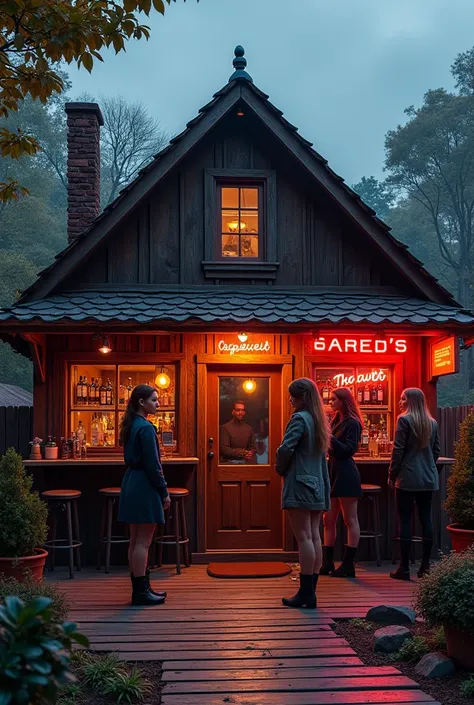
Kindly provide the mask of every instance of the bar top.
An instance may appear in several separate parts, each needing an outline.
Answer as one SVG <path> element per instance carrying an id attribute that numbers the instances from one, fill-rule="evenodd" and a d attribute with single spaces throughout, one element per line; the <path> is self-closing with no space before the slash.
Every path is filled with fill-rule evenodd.
<path id="1" fill-rule="evenodd" d="M 382 457 L 377 457 L 355 456 L 354 459 L 357 465 L 365 465 L 390 464 L 390 456 Z M 440 457 L 437 462 L 438 465 L 452 465 L 454 462 L 454 458 Z"/>
<path id="2" fill-rule="evenodd" d="M 103 456 L 101 457 L 91 457 L 81 460 L 76 459 L 54 460 L 45 459 L 31 460 L 24 460 L 24 465 L 29 467 L 52 466 L 99 466 L 114 466 L 112 465 L 124 466 L 124 461 L 122 456 Z M 162 464 L 167 466 L 170 465 L 195 465 L 200 461 L 195 457 L 187 457 L 174 456 L 162 458 Z"/>

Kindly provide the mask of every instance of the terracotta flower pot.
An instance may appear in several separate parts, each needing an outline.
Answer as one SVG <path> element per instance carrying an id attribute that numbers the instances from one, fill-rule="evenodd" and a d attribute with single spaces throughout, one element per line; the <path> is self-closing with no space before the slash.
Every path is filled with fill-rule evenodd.
<path id="1" fill-rule="evenodd" d="M 466 631 L 458 629 L 448 624 L 444 624 L 444 629 L 448 656 L 454 660 L 458 665 L 469 670 L 474 670 L 474 631 Z"/>
<path id="2" fill-rule="evenodd" d="M 32 444 L 29 458 L 32 460 L 38 460 L 42 458 L 41 452 L 41 448 L 39 444 Z"/>
<path id="3" fill-rule="evenodd" d="M 453 550 L 457 553 L 459 553 L 465 550 L 474 544 L 474 530 L 467 529 L 463 529 L 457 524 L 451 524 L 446 527 L 450 535 Z"/>
<path id="4" fill-rule="evenodd" d="M 7 577 L 13 577 L 21 582 L 25 577 L 25 570 L 29 571 L 34 579 L 38 582 L 42 581 L 43 572 L 46 559 L 48 555 L 47 551 L 41 548 L 37 548 L 34 555 L 23 557 L 14 558 L 0 557 L 0 574 L 3 574 Z"/>

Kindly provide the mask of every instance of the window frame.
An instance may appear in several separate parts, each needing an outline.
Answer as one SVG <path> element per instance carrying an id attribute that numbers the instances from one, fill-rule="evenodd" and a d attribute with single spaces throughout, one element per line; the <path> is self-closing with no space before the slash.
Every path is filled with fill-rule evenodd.
<path id="1" fill-rule="evenodd" d="M 223 279 L 230 278 L 275 279 L 278 266 L 277 253 L 276 175 L 272 170 L 258 170 L 206 169 L 204 177 L 204 190 L 205 194 L 204 207 L 205 212 L 204 222 L 205 238 L 203 266 L 206 278 Z M 221 191 L 223 187 L 234 188 L 257 187 L 259 191 L 259 256 L 255 258 L 243 257 L 223 257 L 222 252 L 222 202 Z"/>

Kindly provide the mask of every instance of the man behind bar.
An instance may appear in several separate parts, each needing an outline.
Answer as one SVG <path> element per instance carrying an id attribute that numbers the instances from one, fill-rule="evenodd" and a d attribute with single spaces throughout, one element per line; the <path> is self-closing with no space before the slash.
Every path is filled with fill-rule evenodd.
<path id="1" fill-rule="evenodd" d="M 220 427 L 220 453 L 222 460 L 230 461 L 235 460 L 244 460 L 251 463 L 255 455 L 256 451 L 255 435 L 252 427 L 244 422 L 246 412 L 244 402 L 238 400 L 233 402 L 232 411 L 232 419 Z"/>

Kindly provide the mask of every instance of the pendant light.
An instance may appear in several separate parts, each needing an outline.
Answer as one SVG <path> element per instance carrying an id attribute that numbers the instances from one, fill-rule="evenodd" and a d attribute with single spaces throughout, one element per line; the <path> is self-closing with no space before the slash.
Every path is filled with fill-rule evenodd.
<path id="1" fill-rule="evenodd" d="M 249 378 L 245 380 L 243 384 L 243 388 L 245 392 L 250 394 L 254 392 L 256 388 L 256 383 L 254 379 Z"/>
<path id="2" fill-rule="evenodd" d="M 170 385 L 171 381 L 169 376 L 166 372 L 166 367 L 165 369 L 162 365 L 160 372 L 156 377 L 155 380 L 155 384 L 161 389 L 167 389 Z"/>

